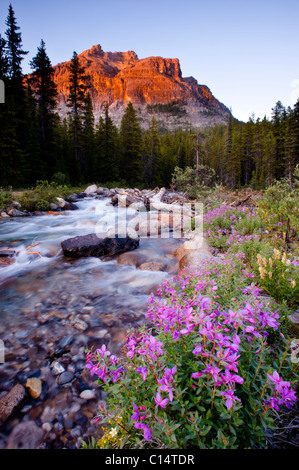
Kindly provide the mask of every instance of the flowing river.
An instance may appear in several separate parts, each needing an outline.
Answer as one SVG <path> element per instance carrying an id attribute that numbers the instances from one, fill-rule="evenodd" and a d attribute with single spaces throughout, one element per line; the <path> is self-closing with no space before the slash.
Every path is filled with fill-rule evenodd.
<path id="1" fill-rule="evenodd" d="M 40 396 L 34 400 L 27 392 L 20 408 L 0 428 L 0 448 L 78 448 L 82 439 L 98 430 L 90 423 L 98 408 L 99 402 L 105 398 L 100 389 L 84 368 L 86 347 L 100 347 L 103 343 L 107 344 L 112 352 L 118 353 L 124 341 L 127 330 L 144 324 L 148 297 L 164 279 L 176 274 L 179 265 L 173 253 L 183 240 L 174 238 L 141 238 L 139 247 L 132 252 L 104 260 L 93 258 L 69 259 L 62 254 L 61 243 L 65 239 L 94 232 L 99 220 L 104 217 L 109 224 L 114 216 L 114 209 L 107 198 L 87 197 L 76 203 L 80 210 L 0 220 L 0 249 L 8 248 L 17 251 L 16 262 L 0 268 L 0 338 L 4 351 L 4 361 L 0 362 L 0 399 L 17 384 L 24 386 L 28 378 L 38 378 L 43 387 Z M 164 265 L 161 271 L 153 271 L 138 268 L 144 262 L 156 262 Z M 137 214 L 134 209 L 121 209 L 121 217 L 132 218 Z"/>

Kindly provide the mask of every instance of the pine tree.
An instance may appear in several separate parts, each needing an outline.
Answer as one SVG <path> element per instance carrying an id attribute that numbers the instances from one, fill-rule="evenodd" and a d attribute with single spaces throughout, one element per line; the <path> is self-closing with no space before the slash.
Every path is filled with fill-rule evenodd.
<path id="1" fill-rule="evenodd" d="M 87 88 L 86 81 L 89 79 L 85 72 L 85 68 L 81 65 L 77 54 L 74 50 L 70 65 L 68 66 L 69 74 L 69 97 L 67 103 L 70 109 L 70 120 L 74 141 L 75 162 L 74 169 L 74 177 L 80 179 L 82 164 L 79 143 L 79 134 L 82 129 L 82 114 L 83 114 L 86 102 L 86 92 Z"/>
<path id="2" fill-rule="evenodd" d="M 81 167 L 82 177 L 84 181 L 90 181 L 94 179 L 93 166 L 93 162 L 95 151 L 95 137 L 94 120 L 93 107 L 90 93 L 88 92 L 85 99 L 85 106 L 83 111 L 82 124 L 82 131 L 79 137 L 81 152 Z"/>
<path id="3" fill-rule="evenodd" d="M 141 163 L 141 148 L 142 142 L 141 129 L 138 122 L 135 110 L 131 102 L 130 101 L 121 120 L 120 133 L 122 152 L 122 162 L 124 169 L 124 177 L 128 185 L 136 185 L 140 179 L 141 169 L 140 167 Z"/>
<path id="4" fill-rule="evenodd" d="M 22 43 L 21 34 L 19 31 L 19 27 L 17 24 L 15 14 L 11 4 L 9 6 L 8 16 L 6 22 L 7 27 L 6 34 L 7 38 L 8 64 L 8 73 L 12 83 L 19 87 L 21 83 L 22 79 L 22 70 L 21 63 L 24 57 L 22 57 L 28 53 L 28 51 L 23 51 L 22 47 Z"/>
<path id="5" fill-rule="evenodd" d="M 31 68 L 34 70 L 31 76 L 31 82 L 37 102 L 41 151 L 41 158 L 44 163 L 45 169 L 45 178 L 50 179 L 54 172 L 56 164 L 55 161 L 56 155 L 54 143 L 54 129 L 56 125 L 57 117 L 55 110 L 57 105 L 56 100 L 58 94 L 56 86 L 54 82 L 54 69 L 53 69 L 49 58 L 46 52 L 45 43 L 42 39 L 36 55 L 30 63 Z"/>
<path id="6" fill-rule="evenodd" d="M 26 183 L 26 169 L 29 165 L 26 161 L 26 146 L 29 133 L 30 124 L 27 112 L 26 92 L 24 87 L 21 63 L 26 52 L 22 50 L 22 40 L 16 20 L 14 10 L 10 4 L 6 23 L 7 27 L 6 34 L 6 40 L 1 40 L 1 73 L 5 72 L 5 103 L 0 106 L 0 143 L 1 165 L 0 183 L 3 185 L 12 185 L 15 187 Z"/>
<path id="7" fill-rule="evenodd" d="M 143 149 L 142 153 L 143 167 L 143 177 L 145 181 L 149 187 L 161 185 L 161 158 L 159 150 L 159 135 L 157 122 L 153 116 L 150 124 L 149 131 L 144 133 L 143 140 Z"/>
<path id="8" fill-rule="evenodd" d="M 23 142 L 23 146 L 22 150 L 24 155 L 23 162 L 23 176 L 26 185 L 35 185 L 36 181 L 38 180 L 47 178 L 41 153 L 41 147 L 39 127 L 39 120 L 37 103 L 29 82 L 27 80 L 27 87 L 25 91 L 25 110 L 24 108 L 27 123 L 26 128 L 26 138 Z"/>
<path id="9" fill-rule="evenodd" d="M 0 79 L 4 80 L 7 78 L 8 74 L 8 58 L 6 50 L 6 40 L 0 35 Z"/>
<path id="10" fill-rule="evenodd" d="M 66 176 L 66 180 L 70 182 L 75 182 L 77 181 L 72 179 L 73 174 L 74 148 L 73 141 L 73 137 L 70 131 L 68 122 L 66 118 L 62 120 L 57 120 L 54 132 L 54 137 L 56 157 L 55 168 L 52 169 L 56 173 L 60 172 Z"/>
<path id="11" fill-rule="evenodd" d="M 118 131 L 111 118 L 109 115 L 109 106 L 107 102 L 105 105 L 105 111 L 104 118 L 100 117 L 97 127 L 96 134 L 96 151 L 94 165 L 94 169 L 97 180 L 101 183 L 105 183 L 115 181 L 119 178 L 120 167 L 119 162 L 119 152 Z M 121 171 L 124 171 L 123 167 Z"/>
<path id="12" fill-rule="evenodd" d="M 255 166 L 253 155 L 254 128 L 255 124 L 251 117 L 248 122 L 246 122 L 243 128 L 241 138 L 241 185 L 248 186 L 251 180 L 252 174 L 254 170 Z"/>
<path id="13" fill-rule="evenodd" d="M 299 162 L 299 98 L 294 106 L 294 109 L 288 108 L 287 113 L 286 125 L 285 138 L 285 149 L 286 154 L 285 161 L 285 175 L 287 178 L 292 189 L 294 184 L 293 178 L 293 174 L 296 166 Z"/>
<path id="14" fill-rule="evenodd" d="M 284 161 L 286 156 L 285 153 L 285 142 L 286 120 L 286 109 L 279 100 L 275 106 L 272 110 L 272 121 L 273 133 L 276 140 L 275 159 L 273 163 L 274 169 L 275 178 L 278 179 L 282 177 L 284 173 Z"/>

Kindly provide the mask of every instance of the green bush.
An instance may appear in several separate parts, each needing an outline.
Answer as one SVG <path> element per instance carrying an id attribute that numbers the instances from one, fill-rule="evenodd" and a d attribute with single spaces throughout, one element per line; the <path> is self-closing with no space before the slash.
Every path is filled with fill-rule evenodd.
<path id="1" fill-rule="evenodd" d="M 176 190 L 184 192 L 190 197 L 194 198 L 198 198 L 204 194 L 206 196 L 210 192 L 210 188 L 215 182 L 215 171 L 211 168 L 205 165 L 199 165 L 198 168 L 186 167 L 184 170 L 178 167 L 175 168 L 174 173 L 172 177 L 172 183 Z"/>
<path id="2" fill-rule="evenodd" d="M 11 204 L 13 199 L 11 193 L 8 191 L 2 192 L 1 190 L 0 195 L 0 210 L 4 210 Z"/>
<path id="3" fill-rule="evenodd" d="M 30 212 L 37 210 L 42 211 L 46 211 L 50 209 L 50 204 L 52 203 L 56 204 L 57 202 L 56 198 L 58 197 L 65 198 L 73 192 L 75 192 L 74 189 L 66 185 L 60 185 L 53 182 L 49 183 L 49 182 L 45 180 L 41 180 L 37 182 L 35 187 L 21 194 L 16 198 L 21 205 L 21 208 Z"/>

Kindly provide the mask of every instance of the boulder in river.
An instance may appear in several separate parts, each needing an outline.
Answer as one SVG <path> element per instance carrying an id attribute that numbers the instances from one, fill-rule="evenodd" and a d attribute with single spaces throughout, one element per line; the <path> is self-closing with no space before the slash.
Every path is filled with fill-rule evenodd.
<path id="1" fill-rule="evenodd" d="M 65 210 L 79 210 L 79 207 L 75 204 L 71 202 L 65 202 L 64 209 Z"/>
<path id="2" fill-rule="evenodd" d="M 132 238 L 128 235 L 122 239 L 116 235 L 112 237 L 99 238 L 95 233 L 92 234 L 74 237 L 66 240 L 61 243 L 62 249 L 65 256 L 78 258 L 79 257 L 96 257 L 111 256 L 135 249 L 139 246 L 139 238 Z"/>
<path id="3" fill-rule="evenodd" d="M 28 216 L 28 213 L 23 211 L 21 211 L 17 209 L 13 208 L 13 209 L 8 210 L 8 215 L 12 217 L 19 217 Z"/>
<path id="4" fill-rule="evenodd" d="M 60 208 L 64 208 L 64 207 L 66 203 L 66 201 L 62 198 L 60 197 L 58 197 L 56 198 L 57 204 Z"/>
<path id="5" fill-rule="evenodd" d="M 201 250 L 192 250 L 180 258 L 179 263 L 179 268 L 178 273 L 180 274 L 184 268 L 193 268 L 202 266 L 203 262 L 212 258 L 212 255 L 205 252 Z"/>
<path id="6" fill-rule="evenodd" d="M 93 194 L 97 193 L 97 185 L 94 184 L 89 186 L 85 189 L 84 193 L 87 195 Z"/>

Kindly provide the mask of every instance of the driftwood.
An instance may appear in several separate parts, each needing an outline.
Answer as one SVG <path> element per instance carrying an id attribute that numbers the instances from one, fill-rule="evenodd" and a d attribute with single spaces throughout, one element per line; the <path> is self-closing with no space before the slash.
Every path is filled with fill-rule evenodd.
<path id="1" fill-rule="evenodd" d="M 158 193 L 153 196 L 149 198 L 149 202 L 152 204 L 154 204 L 160 202 L 161 202 L 162 199 L 166 191 L 166 189 L 165 188 L 161 188 Z"/>

